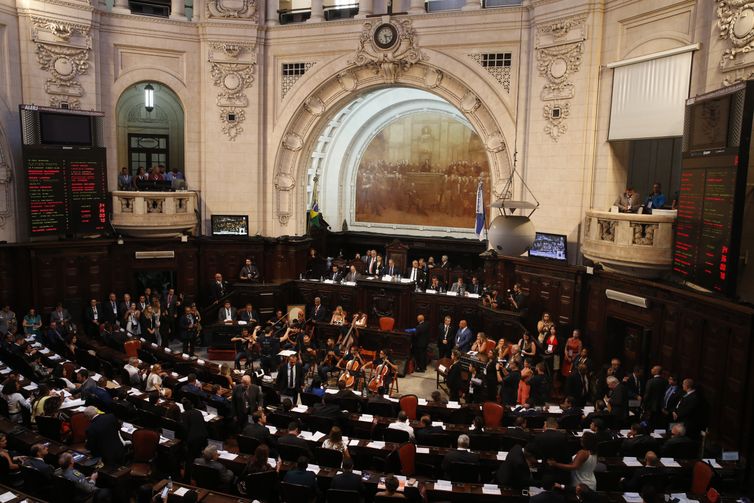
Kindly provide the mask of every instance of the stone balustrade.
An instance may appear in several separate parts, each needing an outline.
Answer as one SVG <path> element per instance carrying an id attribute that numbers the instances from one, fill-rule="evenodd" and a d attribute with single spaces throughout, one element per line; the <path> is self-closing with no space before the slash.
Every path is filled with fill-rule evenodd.
<path id="1" fill-rule="evenodd" d="M 583 255 L 608 270 L 645 278 L 653 278 L 661 276 L 670 271 L 672 263 L 673 235 L 676 212 L 656 212 L 652 215 L 644 214 L 616 213 L 591 209 L 587 211 L 584 222 L 584 237 L 581 250 Z"/>
<path id="2" fill-rule="evenodd" d="M 134 237 L 178 237 L 185 234 L 195 234 L 199 221 L 197 213 L 198 203 L 198 193 L 193 191 L 162 192 L 134 191 L 112 191 L 112 224 L 118 233 Z"/>

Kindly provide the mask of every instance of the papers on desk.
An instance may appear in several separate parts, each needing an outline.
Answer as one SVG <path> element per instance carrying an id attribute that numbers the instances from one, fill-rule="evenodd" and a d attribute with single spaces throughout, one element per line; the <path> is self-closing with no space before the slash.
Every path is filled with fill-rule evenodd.
<path id="1" fill-rule="evenodd" d="M 278 355 L 279 356 L 289 357 L 289 356 L 297 354 L 295 351 L 287 350 L 283 350 L 279 352 Z"/>
<path id="2" fill-rule="evenodd" d="M 531 496 L 535 496 L 544 492 L 544 489 L 540 487 L 530 486 L 529 489 L 529 495 Z"/>
<path id="3" fill-rule="evenodd" d="M 704 458 L 703 461 L 710 464 L 713 468 L 719 469 L 723 468 L 717 461 L 716 459 L 710 458 Z"/>
<path id="4" fill-rule="evenodd" d="M 167 347 L 165 349 L 164 347 L 164 352 L 169 354 L 172 353 L 171 349 Z"/>
<path id="5" fill-rule="evenodd" d="M 16 498 L 16 496 L 13 492 L 9 491 L 0 495 L 0 503 L 4 503 L 12 500 Z"/>
<path id="6" fill-rule="evenodd" d="M 208 413 L 203 411 L 199 411 L 203 414 L 205 422 L 207 422 L 211 421 L 217 417 L 215 414 Z"/>
<path id="7" fill-rule="evenodd" d="M 301 438 L 308 441 L 318 442 L 320 440 L 325 437 L 325 433 L 319 432 L 313 432 L 303 431 L 299 434 L 299 438 Z"/>
<path id="8" fill-rule="evenodd" d="M 367 445 L 368 448 L 381 449 L 385 448 L 385 442 L 383 441 L 370 441 Z"/>
<path id="9" fill-rule="evenodd" d="M 50 353 L 50 350 L 47 348 L 43 348 L 39 350 L 39 353 L 45 355 Z"/>
<path id="10" fill-rule="evenodd" d="M 436 290 L 432 289 L 427 289 L 426 288 L 425 293 L 430 294 L 434 294 L 439 293 Z"/>
<path id="11" fill-rule="evenodd" d="M 127 394 L 133 396 L 137 396 L 141 394 L 140 390 L 139 390 L 136 388 L 129 388 L 127 392 Z"/>
<path id="12" fill-rule="evenodd" d="M 656 438 L 663 438 L 665 435 L 666 434 L 666 430 L 660 429 L 656 429 L 651 433 L 651 437 Z"/>
<path id="13" fill-rule="evenodd" d="M 439 480 L 434 483 L 434 490 L 452 491 L 452 484 L 450 481 L 444 480 Z"/>
<path id="14" fill-rule="evenodd" d="M 409 278 L 401 278 L 400 281 L 400 283 L 408 284 L 414 282 Z"/>
<path id="15" fill-rule="evenodd" d="M 427 447 L 416 447 L 416 453 L 419 454 L 429 454 L 429 448 Z"/>
<path id="16" fill-rule="evenodd" d="M 180 487 L 176 489 L 173 494 L 174 494 L 179 497 L 181 497 L 188 493 L 189 489 L 185 487 Z"/>
<path id="17" fill-rule="evenodd" d="M 583 409 L 582 408 L 584 414 L 587 415 L 595 412 L 595 410 L 594 406 L 584 406 Z"/>
<path id="18" fill-rule="evenodd" d="M 335 388 L 327 388 L 329 389 L 325 389 L 325 393 L 332 394 L 337 394 L 339 390 Z"/>
<path id="19" fill-rule="evenodd" d="M 498 459 L 496 460 L 502 461 L 506 460 L 508 453 L 509 452 L 497 452 L 496 458 Z"/>
<path id="20" fill-rule="evenodd" d="M 309 471 L 311 471 L 315 473 L 316 475 L 320 470 L 320 466 L 315 464 L 308 464 L 307 469 Z"/>
<path id="21" fill-rule="evenodd" d="M 484 484 L 482 488 L 483 495 L 484 494 L 497 495 L 501 495 L 501 491 L 499 487 L 497 485 L 493 484 Z"/>
<path id="22" fill-rule="evenodd" d="M 11 369 L 7 367 L 0 369 L 0 374 L 5 375 L 11 373 Z"/>
<path id="23" fill-rule="evenodd" d="M 224 451 L 218 451 L 219 457 L 221 459 L 231 460 L 229 461 L 235 460 L 238 456 L 238 454 L 231 453 L 223 450 Z"/>
<path id="24" fill-rule="evenodd" d="M 398 402 L 400 401 L 396 398 L 393 398 L 388 395 L 383 395 L 384 398 L 392 402 Z M 426 400 L 425 401 L 426 403 Z"/>
<path id="25" fill-rule="evenodd" d="M 65 400 L 61 406 L 60 408 L 62 409 L 78 407 L 84 405 L 85 401 L 82 399 L 75 399 L 73 400 Z"/>
<path id="26" fill-rule="evenodd" d="M 328 284 L 334 284 L 335 282 L 335 281 L 331 279 L 327 279 L 323 281 L 323 283 Z"/>
<path id="27" fill-rule="evenodd" d="M 168 438 L 161 435 L 160 436 L 159 444 L 163 445 L 168 443 L 171 439 Z"/>
<path id="28" fill-rule="evenodd" d="M 243 326 L 247 325 L 247 322 L 243 320 L 238 320 L 236 325 Z"/>
<path id="29" fill-rule="evenodd" d="M 446 292 L 445 294 L 448 296 L 458 296 L 458 292 L 450 291 Z"/>
<path id="30" fill-rule="evenodd" d="M 588 428 L 585 429 L 581 431 L 575 432 L 573 433 L 578 437 L 582 437 L 584 433 L 589 432 L 591 432 L 592 431 Z"/>
<path id="31" fill-rule="evenodd" d="M 181 403 L 176 401 L 175 404 L 179 409 L 182 414 L 184 412 L 184 408 L 182 404 Z"/>
<path id="32" fill-rule="evenodd" d="M 196 363 L 200 365 L 205 365 L 205 361 L 202 359 L 197 359 L 197 362 Z"/>
<path id="33" fill-rule="evenodd" d="M 447 408 L 452 409 L 460 409 L 461 407 L 461 405 L 456 401 L 449 401 L 447 404 Z"/>
<path id="34" fill-rule="evenodd" d="M 360 439 L 351 439 L 348 443 L 349 446 L 358 446 L 360 441 L 358 440 Z"/>
<path id="35" fill-rule="evenodd" d="M 444 431 L 445 427 L 445 426 L 443 422 L 441 421 L 432 421 L 432 426 L 437 427 L 441 427 Z"/>
<path id="36" fill-rule="evenodd" d="M 624 457 L 623 459 L 623 463 L 628 467 L 641 467 L 642 463 L 635 458 L 629 457 Z"/>
<path id="37" fill-rule="evenodd" d="M 480 298 L 480 294 L 471 293 L 467 293 L 467 296 L 470 298 L 477 299 L 475 298 Z"/>
<path id="38" fill-rule="evenodd" d="M 689 500 L 686 493 L 671 493 L 670 497 L 670 501 L 678 501 L 678 503 L 685 503 L 690 501 L 692 500 Z"/>
<path id="39" fill-rule="evenodd" d="M 362 422 L 372 422 L 374 418 L 372 414 L 361 414 L 359 417 L 359 421 Z"/>
<path id="40" fill-rule="evenodd" d="M 185 360 L 189 360 L 190 359 L 190 355 L 186 354 L 187 353 L 182 353 L 181 356 L 181 358 Z"/>
<path id="41" fill-rule="evenodd" d="M 642 497 L 638 494 L 640 493 L 632 492 L 627 492 L 623 494 L 623 496 L 624 500 L 628 503 L 642 503 Z"/>
<path id="42" fill-rule="evenodd" d="M 562 408 L 559 406 L 551 406 L 547 408 L 547 412 L 554 414 L 562 414 L 563 412 Z"/>
<path id="43" fill-rule="evenodd" d="M 341 283 L 341 285 L 352 286 L 356 286 L 356 282 L 352 281 L 345 281 Z"/>
<path id="44" fill-rule="evenodd" d="M 668 467 L 672 467 L 676 468 L 680 467 L 680 464 L 675 460 L 671 458 L 661 458 L 660 461 L 663 466 Z"/>
<path id="45" fill-rule="evenodd" d="M 133 424 L 127 422 L 123 422 L 121 427 L 121 431 L 125 433 L 130 434 L 134 432 L 136 428 L 135 428 Z"/>
<path id="46" fill-rule="evenodd" d="M 418 405 L 423 406 L 427 405 L 427 400 L 423 398 L 418 398 Z"/>
<path id="47" fill-rule="evenodd" d="M 437 367 L 437 371 L 440 373 L 442 373 L 446 372 L 447 369 L 446 368 L 444 365 L 440 365 Z"/>
<path id="48" fill-rule="evenodd" d="M 292 412 L 297 413 L 305 413 L 308 411 L 308 407 L 304 405 L 300 405 L 302 406 L 297 406 L 291 409 Z"/>
<path id="49" fill-rule="evenodd" d="M 178 382 L 187 382 L 188 380 L 188 376 L 185 376 L 180 378 L 179 377 Z"/>
<path id="50" fill-rule="evenodd" d="M 32 382 L 30 384 L 23 387 L 24 390 L 31 391 L 38 389 L 38 385 L 36 383 Z"/>
<path id="51" fill-rule="evenodd" d="M 49 356 L 48 359 L 54 361 L 62 360 L 63 358 L 62 356 L 55 354 Z"/>
<path id="52" fill-rule="evenodd" d="M 272 457 L 268 458 L 268 463 L 272 468 L 276 468 L 277 463 L 277 459 L 275 458 L 270 458 Z"/>

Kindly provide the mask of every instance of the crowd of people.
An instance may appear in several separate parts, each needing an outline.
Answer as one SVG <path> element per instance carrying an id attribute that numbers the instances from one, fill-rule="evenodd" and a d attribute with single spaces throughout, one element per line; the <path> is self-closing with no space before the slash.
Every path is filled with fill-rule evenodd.
<path id="1" fill-rule="evenodd" d="M 149 170 L 142 166 L 138 167 L 136 174 L 132 174 L 126 167 L 122 168 L 117 180 L 119 190 L 141 190 L 141 186 L 146 186 L 141 182 L 167 182 L 172 186 L 173 182 L 178 181 L 185 181 L 185 176 L 175 165 L 168 170 L 165 165 L 153 165 Z"/>

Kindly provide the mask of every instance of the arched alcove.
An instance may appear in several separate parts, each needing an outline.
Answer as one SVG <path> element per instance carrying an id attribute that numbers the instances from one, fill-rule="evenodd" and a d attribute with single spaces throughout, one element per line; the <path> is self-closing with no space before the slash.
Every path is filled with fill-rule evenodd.
<path id="1" fill-rule="evenodd" d="M 127 167 L 133 175 L 140 165 L 149 170 L 153 164 L 163 164 L 170 168 L 176 165 L 180 171 L 184 171 L 184 135 L 185 125 L 184 110 L 179 98 L 173 90 L 162 84 L 151 82 L 142 82 L 129 86 L 121 95 L 116 106 L 117 128 L 116 135 L 118 150 L 118 173 L 121 167 Z M 150 112 L 144 107 L 144 87 L 150 83 L 154 89 L 154 108 Z"/>

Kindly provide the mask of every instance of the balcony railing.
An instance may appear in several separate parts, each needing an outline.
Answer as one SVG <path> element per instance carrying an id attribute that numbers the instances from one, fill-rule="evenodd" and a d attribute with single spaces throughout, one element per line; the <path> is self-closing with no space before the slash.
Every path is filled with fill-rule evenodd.
<path id="1" fill-rule="evenodd" d="M 186 234 L 194 234 L 199 222 L 197 213 L 198 203 L 198 193 L 191 191 L 162 192 L 123 191 L 112 191 L 113 202 L 112 225 L 120 234 L 136 237 L 176 237 Z"/>
<path id="2" fill-rule="evenodd" d="M 646 278 L 659 277 L 669 271 L 672 264 L 673 228 L 676 217 L 676 212 L 656 212 L 650 215 L 644 214 L 616 213 L 591 209 L 586 212 L 584 224 L 584 238 L 582 246 L 583 255 L 596 263 L 602 264 L 605 269 Z"/>

